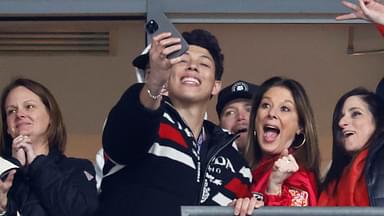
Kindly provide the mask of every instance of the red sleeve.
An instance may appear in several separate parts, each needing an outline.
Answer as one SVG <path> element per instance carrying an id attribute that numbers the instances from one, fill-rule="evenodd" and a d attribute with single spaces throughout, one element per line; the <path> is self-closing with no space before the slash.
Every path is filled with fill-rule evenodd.
<path id="1" fill-rule="evenodd" d="M 285 181 L 282 187 L 281 195 L 273 195 L 265 194 L 266 198 L 266 205 L 269 206 L 316 206 L 317 202 L 317 186 L 316 181 L 314 176 L 311 172 L 301 169 L 295 173 Z"/>
<path id="2" fill-rule="evenodd" d="M 268 206 L 291 206 L 291 202 L 292 198 L 289 192 L 289 190 L 287 186 L 285 185 L 283 185 L 281 194 L 279 195 L 263 194 L 266 196 L 265 199 L 265 205 Z"/>
<path id="3" fill-rule="evenodd" d="M 384 38 L 384 25 L 376 24 L 376 26 Z"/>

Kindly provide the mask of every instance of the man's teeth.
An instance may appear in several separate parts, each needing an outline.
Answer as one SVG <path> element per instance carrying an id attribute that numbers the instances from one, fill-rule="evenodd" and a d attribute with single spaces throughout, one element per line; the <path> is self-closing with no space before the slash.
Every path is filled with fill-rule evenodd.
<path id="1" fill-rule="evenodd" d="M 200 83 L 198 79 L 191 77 L 186 77 L 184 78 L 183 78 L 182 82 L 185 83 L 189 83 L 198 85 Z"/>

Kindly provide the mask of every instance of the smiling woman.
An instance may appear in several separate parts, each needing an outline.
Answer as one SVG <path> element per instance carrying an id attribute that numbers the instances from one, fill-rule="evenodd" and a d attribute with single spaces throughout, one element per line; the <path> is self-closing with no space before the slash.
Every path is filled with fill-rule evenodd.
<path id="1" fill-rule="evenodd" d="M 5 180 L 0 180 L 0 215 L 16 215 L 16 212 L 28 216 L 61 215 L 93 215 L 97 207 L 97 197 L 96 186 L 94 177 L 95 173 L 92 163 L 86 160 L 71 158 L 67 158 L 64 154 L 66 142 L 66 132 L 59 107 L 50 91 L 39 83 L 28 79 L 16 79 L 7 86 L 3 91 L 1 99 L 1 108 L 2 125 L 0 145 L 2 152 L 2 156 L 21 167 L 15 172 L 11 172 Z"/>
<path id="2" fill-rule="evenodd" d="M 384 206 L 383 193 L 384 185 L 382 168 L 384 163 L 383 157 L 384 147 L 384 108 L 379 97 L 373 93 L 361 88 L 357 88 L 348 92 L 341 97 L 336 105 L 333 117 L 333 151 L 332 164 L 323 184 L 319 201 L 319 205 L 326 206 Z"/>

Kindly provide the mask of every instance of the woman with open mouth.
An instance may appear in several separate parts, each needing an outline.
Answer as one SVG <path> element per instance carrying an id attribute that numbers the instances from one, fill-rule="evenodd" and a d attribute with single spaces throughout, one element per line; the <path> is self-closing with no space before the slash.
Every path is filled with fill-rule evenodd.
<path id="1" fill-rule="evenodd" d="M 265 205 L 270 206 L 315 206 L 317 203 L 317 187 L 319 180 L 319 153 L 317 137 L 312 109 L 304 89 L 301 84 L 294 80 L 278 77 L 273 77 L 262 84 L 259 91 L 252 102 L 252 109 L 250 119 L 250 125 L 248 139 L 249 143 L 245 151 L 246 158 L 252 168 L 253 180 L 254 181 L 250 192 L 263 195 Z M 235 204 L 238 208 L 252 208 L 252 204 L 246 197 Z"/>
<path id="2" fill-rule="evenodd" d="M 361 88 L 357 88 L 348 92 L 341 97 L 337 103 L 334 111 L 332 128 L 333 130 L 333 143 L 332 164 L 322 185 L 322 190 L 319 200 L 319 205 L 324 206 L 384 206 L 383 192 L 384 190 L 384 170 L 383 172 L 384 161 L 383 157 L 384 151 L 384 105 L 378 96 L 373 93 Z"/>

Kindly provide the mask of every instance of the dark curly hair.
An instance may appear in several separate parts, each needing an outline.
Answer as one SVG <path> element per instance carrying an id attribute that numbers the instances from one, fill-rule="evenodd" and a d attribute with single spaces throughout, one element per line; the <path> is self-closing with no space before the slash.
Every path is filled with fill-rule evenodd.
<path id="1" fill-rule="evenodd" d="M 221 52 L 221 48 L 220 47 L 217 39 L 214 35 L 209 32 L 205 30 L 200 29 L 196 29 L 189 32 L 183 32 L 182 35 L 189 45 L 194 45 L 202 47 L 208 50 L 212 57 L 213 57 L 215 64 L 215 79 L 217 80 L 221 80 L 224 68 L 223 67 L 224 56 Z"/>

